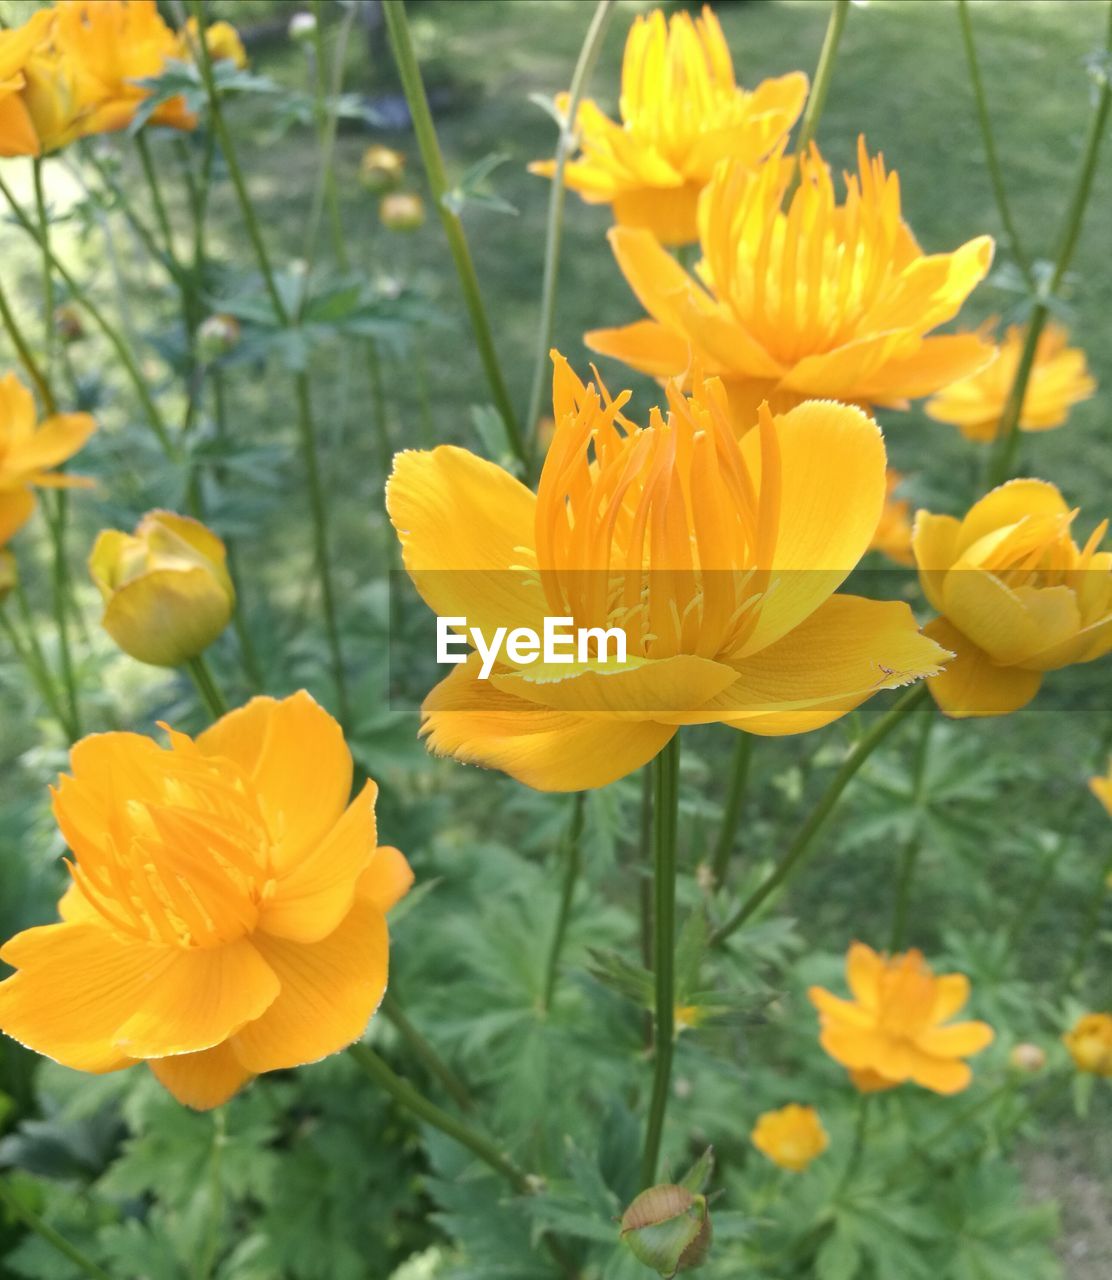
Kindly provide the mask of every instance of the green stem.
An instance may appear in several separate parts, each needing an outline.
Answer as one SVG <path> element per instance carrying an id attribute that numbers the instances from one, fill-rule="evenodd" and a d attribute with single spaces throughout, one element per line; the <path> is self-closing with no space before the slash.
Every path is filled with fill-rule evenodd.
<path id="1" fill-rule="evenodd" d="M 726 802 L 712 862 L 715 889 L 720 888 L 724 884 L 744 802 L 752 754 L 752 738 L 744 732 L 736 731 L 737 736 Z"/>
<path id="2" fill-rule="evenodd" d="M 203 655 L 198 655 L 184 663 L 207 710 L 214 721 L 218 720 L 228 713 L 228 704 Z"/>
<path id="3" fill-rule="evenodd" d="M 226 1144 L 226 1117 L 224 1107 L 219 1107 L 213 1114 L 214 1129 L 209 1176 L 209 1189 L 210 1197 L 207 1239 L 198 1259 L 197 1280 L 210 1280 L 219 1255 L 221 1231 L 223 1220 L 224 1193 L 222 1172 L 224 1148 Z"/>
<path id="4" fill-rule="evenodd" d="M 176 462 L 180 462 L 180 451 L 170 437 L 166 424 L 152 398 L 135 357 L 126 340 L 100 309 L 40 235 L 38 229 L 22 209 L 4 178 L 0 175 L 0 190 L 20 225 L 49 255 L 52 267 L 65 282 L 73 300 L 88 313 L 115 351 L 136 392 L 148 422 L 167 457 Z"/>
<path id="5" fill-rule="evenodd" d="M 854 1133 L 849 1157 L 833 1197 L 836 1200 L 842 1196 L 851 1184 L 859 1167 L 865 1148 L 871 1105 L 873 1099 L 872 1095 L 859 1093 L 856 1100 L 856 1112 Z"/>
<path id="6" fill-rule="evenodd" d="M 328 102 L 331 95 L 333 105 L 342 91 L 346 48 L 356 9 L 351 5 L 341 22 L 336 41 L 332 83 L 328 83 L 324 36 L 324 0 L 313 0 L 313 10 L 317 21 L 314 28 L 315 80 L 315 94 L 321 159 L 317 192 L 309 225 L 310 229 L 305 257 L 307 262 L 312 262 L 322 209 L 326 205 L 329 216 L 334 251 L 341 267 L 347 269 L 348 258 L 332 159 L 334 154 L 338 120 L 337 109 Z M 306 272 L 304 288 L 308 288 L 308 272 Z"/>
<path id="7" fill-rule="evenodd" d="M 443 159 L 411 37 L 403 0 L 382 0 L 391 45 L 414 127 L 432 198 L 443 227 L 458 275 L 481 359 L 496 407 L 502 419 L 509 448 L 524 468 L 528 465 L 527 453 L 502 374 L 471 254 L 460 217 L 448 204 L 448 185 Z"/>
<path id="8" fill-rule="evenodd" d="M 585 815 L 585 793 L 579 792 L 574 796 L 571 821 L 564 841 L 565 865 L 561 896 L 555 927 L 548 954 L 541 1005 L 541 1011 L 547 1013 L 551 1008 L 557 980 L 561 955 L 566 936 L 574 895 L 581 869 L 581 844 Z"/>
<path id="9" fill-rule="evenodd" d="M 756 913 L 768 898 L 790 878 L 804 861 L 814 841 L 832 815 L 845 788 L 873 752 L 929 694 L 923 682 L 911 689 L 860 738 L 834 776 L 817 804 L 778 865 L 731 917 L 712 934 L 711 942 L 721 944 Z"/>
<path id="10" fill-rule="evenodd" d="M 382 1001 L 381 1012 L 392 1024 L 417 1059 L 442 1086 L 462 1110 L 469 1111 L 473 1104 L 468 1088 L 432 1045 L 412 1023 L 393 994 L 388 989 Z"/>
<path id="11" fill-rule="evenodd" d="M 586 33 L 572 76 L 564 120 L 557 142 L 554 171 L 549 201 L 539 325 L 535 350 L 534 370 L 524 427 L 528 441 L 530 469 L 535 468 L 538 445 L 537 430 L 545 383 L 549 380 L 549 353 L 554 325 L 560 255 L 566 195 L 564 176 L 567 161 L 577 145 L 576 121 L 579 104 L 595 66 L 614 7 L 614 0 L 599 0 Z"/>
<path id="12" fill-rule="evenodd" d="M 48 415 L 52 415 L 56 408 L 51 388 L 43 371 L 34 357 L 11 308 L 0 280 L 0 319 L 12 342 L 20 362 L 24 367 L 37 392 L 44 411 Z"/>
<path id="13" fill-rule="evenodd" d="M 49 383 L 53 363 L 55 328 L 54 314 L 55 310 L 54 284 L 50 251 L 49 220 L 43 178 L 43 162 L 41 157 L 35 157 L 32 166 L 36 210 L 42 241 L 42 284 L 44 315 L 44 343 L 46 376 Z"/>
<path id="14" fill-rule="evenodd" d="M 145 130 L 140 130 L 135 135 L 135 140 L 156 220 L 165 245 L 165 254 L 170 262 L 177 262 L 172 229 L 162 195 Z"/>
<path id="15" fill-rule="evenodd" d="M 1035 291 L 1036 283 L 1029 259 L 1022 246 L 1017 229 L 1012 217 L 997 152 L 975 45 L 969 10 L 968 0 L 958 0 L 958 13 L 989 173 L 1001 221 L 1012 255 L 1030 290 Z"/>
<path id="16" fill-rule="evenodd" d="M 902 949 L 905 940 L 912 882 L 922 843 L 922 812 L 925 798 L 927 766 L 931 733 L 935 723 L 934 707 L 928 706 L 924 709 L 921 734 L 915 757 L 911 803 L 912 813 L 912 829 L 903 849 L 894 905 L 889 950 L 893 953 Z"/>
<path id="17" fill-rule="evenodd" d="M 1052 274 L 1039 293 L 1029 318 L 1025 340 L 1013 382 L 1002 414 L 990 472 L 991 484 L 998 485 L 1010 476 L 1018 447 L 1021 413 L 1039 339 L 1050 312 L 1050 303 L 1056 296 L 1074 255 L 1096 170 L 1097 162 L 1112 99 L 1112 75 L 1105 69 L 1092 114 L 1074 192 L 1067 211 Z M 1105 49 L 1106 58 L 1112 55 L 1112 4 L 1110 4 Z"/>
<path id="18" fill-rule="evenodd" d="M 5 1179 L 0 1178 L 0 1201 L 11 1214 L 64 1257 L 86 1276 L 94 1280 L 112 1280 L 108 1273 L 67 1240 L 33 1211 L 22 1203 L 9 1187 Z"/>
<path id="19" fill-rule="evenodd" d="M 13 622 L 4 609 L 0 606 L 0 626 L 18 658 L 30 675 L 50 713 L 57 721 L 68 741 L 72 742 L 77 738 L 66 711 L 59 699 L 49 671 L 31 631 L 27 644 L 22 640 Z"/>
<path id="20" fill-rule="evenodd" d="M 796 162 L 792 178 L 784 196 L 783 205 L 787 207 L 799 186 L 802 174 L 802 162 L 815 136 L 828 94 L 839 47 L 849 8 L 849 0 L 833 0 L 827 27 L 815 75 L 807 101 L 796 145 Z"/>
<path id="21" fill-rule="evenodd" d="M 674 1049 L 677 836 L 678 817 L 680 741 L 678 731 L 652 763 L 653 783 L 654 836 L 653 840 L 654 892 L 653 962 L 655 985 L 654 1075 L 641 1168 L 641 1188 L 647 1188 L 655 1182 L 661 1149 L 665 1114 L 671 1086 L 671 1072 Z"/>

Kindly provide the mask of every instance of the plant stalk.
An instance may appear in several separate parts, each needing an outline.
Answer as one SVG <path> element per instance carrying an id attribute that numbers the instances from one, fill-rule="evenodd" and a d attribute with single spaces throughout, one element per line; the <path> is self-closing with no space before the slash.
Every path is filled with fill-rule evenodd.
<path id="1" fill-rule="evenodd" d="M 800 184 L 802 173 L 802 160 L 814 139 L 819 121 L 824 109 L 849 8 L 849 0 L 832 0 L 832 5 L 815 75 L 807 101 L 796 145 L 796 162 L 793 175 L 783 199 L 783 206 L 788 207 Z"/>
<path id="2" fill-rule="evenodd" d="M 541 1007 L 542 1012 L 547 1013 L 551 1007 L 555 991 L 561 956 L 566 936 L 575 890 L 580 876 L 582 857 L 581 845 L 585 816 L 585 793 L 579 792 L 573 797 L 571 822 L 564 840 L 565 867 L 559 908 L 547 960 Z"/>

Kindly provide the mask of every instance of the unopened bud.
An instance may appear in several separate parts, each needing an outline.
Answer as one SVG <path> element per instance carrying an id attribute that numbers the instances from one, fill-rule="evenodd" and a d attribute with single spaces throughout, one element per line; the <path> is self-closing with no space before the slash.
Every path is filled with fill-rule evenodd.
<path id="1" fill-rule="evenodd" d="M 226 355 L 238 344 L 241 334 L 241 328 L 235 317 L 222 313 L 209 315 L 198 327 L 197 333 L 198 353 L 202 361 L 206 363 Z"/>
<path id="2" fill-rule="evenodd" d="M 78 340 L 84 336 L 84 328 L 80 312 L 77 308 L 69 304 L 61 304 L 54 310 L 54 324 L 57 335 L 61 342 L 68 345 Z"/>
<path id="3" fill-rule="evenodd" d="M 368 147 L 363 154 L 360 166 L 360 179 L 364 186 L 372 192 L 386 192 L 394 189 L 399 185 L 404 175 L 406 160 L 402 153 L 384 146 L 376 144 Z"/>
<path id="4" fill-rule="evenodd" d="M 317 25 L 317 20 L 313 13 L 306 11 L 300 11 L 293 14 L 289 21 L 287 31 L 290 39 L 298 43 L 307 43 L 314 38 Z"/>
<path id="5" fill-rule="evenodd" d="M 425 220 L 424 203 L 418 194 L 407 192 L 393 192 L 382 197 L 379 207 L 379 217 L 384 226 L 392 230 L 403 231 L 413 230 L 422 226 Z"/>
<path id="6" fill-rule="evenodd" d="M 705 1260 L 712 1240 L 712 1228 L 706 1197 L 675 1184 L 663 1184 L 645 1190 L 633 1201 L 621 1218 L 621 1238 L 638 1260 L 661 1276 L 666 1278 L 697 1267 Z"/>
<path id="7" fill-rule="evenodd" d="M 1009 1063 L 1014 1070 L 1026 1074 L 1034 1074 L 1039 1072 L 1045 1067 L 1047 1059 L 1045 1051 L 1038 1045 L 1031 1043 L 1020 1043 L 1013 1046 L 1009 1055 Z"/>

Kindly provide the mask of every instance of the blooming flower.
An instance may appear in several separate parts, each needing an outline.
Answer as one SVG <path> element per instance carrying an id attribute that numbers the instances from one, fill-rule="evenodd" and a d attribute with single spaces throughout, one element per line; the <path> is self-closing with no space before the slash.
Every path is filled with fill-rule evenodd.
<path id="1" fill-rule="evenodd" d="M 737 85 L 730 53 L 717 18 L 708 6 L 698 18 L 679 11 L 668 22 L 660 10 L 636 18 L 630 30 L 624 54 L 620 103 L 621 125 L 608 118 L 592 100 L 580 102 L 575 123 L 581 154 L 565 166 L 564 181 L 590 203 L 610 203 L 618 224 L 648 229 L 666 244 L 686 244 L 697 238 L 696 213 L 698 198 L 719 159 L 730 156 L 744 169 L 753 168 L 785 138 L 802 110 L 808 88 L 807 76 L 799 72 L 764 81 L 750 93 Z M 531 164 L 531 171 L 550 178 L 556 173 L 554 160 Z M 556 109 L 567 114 L 568 94 L 557 96 Z"/>
<path id="2" fill-rule="evenodd" d="M 103 625 L 118 646 L 140 662 L 169 667 L 177 666 L 203 652 L 229 623 L 235 606 L 235 591 L 226 567 L 226 552 L 223 542 L 199 521 L 157 510 L 143 517 L 132 536 L 114 529 L 100 532 L 89 560 L 90 572 L 105 602 Z"/>
<path id="3" fill-rule="evenodd" d="M 1072 406 L 1094 395 L 1097 384 L 1088 371 L 1084 350 L 1067 347 L 1068 330 L 1052 322 L 1046 325 L 1039 337 L 1019 419 L 1019 430 L 1030 432 L 1048 430 L 1064 425 Z M 1008 327 L 996 358 L 979 371 L 944 388 L 925 405 L 926 413 L 935 420 L 955 425 L 971 441 L 995 440 L 1023 350 L 1025 334 L 1021 325 Z M 985 338 L 991 338 L 995 325 L 991 322 L 983 331 Z"/>
<path id="4" fill-rule="evenodd" d="M 218 21 L 205 25 L 205 40 L 207 51 L 214 61 L 226 60 L 232 62 L 236 68 L 245 68 L 248 61 L 245 49 L 237 30 L 227 21 Z M 181 60 L 193 60 L 197 49 L 198 25 L 195 17 L 189 17 L 179 47 Z"/>
<path id="5" fill-rule="evenodd" d="M 88 413 L 55 414 L 38 423 L 33 395 L 12 372 L 0 378 L 0 546 L 4 545 L 30 517 L 35 507 L 34 487 L 70 487 L 85 484 L 82 480 L 52 472 L 52 468 L 69 459 L 81 449 L 95 429 L 94 419 Z"/>
<path id="6" fill-rule="evenodd" d="M 170 729 L 167 749 L 140 734 L 114 733 L 90 736 L 73 747 L 71 768 L 54 793 L 54 813 L 72 854 L 72 884 L 58 905 L 62 922 L 24 931 L 0 949 L 0 958 L 18 971 L 0 986 L 0 1029 L 30 1048 L 81 1072 L 106 1073 L 144 1061 L 177 1099 L 201 1110 L 221 1104 L 255 1074 L 317 1061 L 360 1037 L 385 990 L 389 960 L 385 911 L 407 891 L 413 876 L 396 849 L 376 846 L 373 781 L 349 804 L 353 765 L 339 725 L 304 692 L 281 701 L 258 697 L 194 739 Z"/>
<path id="7" fill-rule="evenodd" d="M 884 501 L 885 450 L 879 428 L 858 409 L 829 403 L 808 403 L 779 418 L 764 410 L 758 427 L 739 444 L 730 427 L 724 389 L 716 379 L 697 385 L 690 400 L 668 386 L 669 418 L 654 409 L 643 429 L 622 416 L 629 392 L 612 399 L 604 388 L 583 384 L 555 352 L 554 434 L 536 495 L 500 467 L 453 446 L 398 454 L 387 490 L 387 507 L 402 544 L 405 565 L 427 605 L 444 618 L 465 615 L 487 637 L 503 626 L 541 632 L 545 617 L 571 618 L 576 628 L 616 628 L 626 636 L 627 661 L 619 668 L 593 661 L 554 666 L 507 659 L 484 681 L 476 653 L 435 688 L 424 703 L 424 729 L 433 751 L 501 770 L 543 791 L 600 787 L 651 760 L 683 724 L 719 722 L 754 733 L 779 735 L 809 730 L 834 720 L 875 693 L 935 673 L 946 652 L 920 635 L 907 605 L 833 594 L 869 546 Z"/>
<path id="8" fill-rule="evenodd" d="M 52 20 L 51 12 L 39 9 L 22 26 L 12 29 L 0 29 L 0 156 L 39 155 L 41 150 L 39 138 L 24 101 L 26 82 L 25 68 L 32 53 L 46 39 Z"/>
<path id="9" fill-rule="evenodd" d="M 1079 1072 L 1112 1078 L 1112 1013 L 1091 1013 L 1082 1016 L 1070 1031 L 1063 1036 L 1063 1040 Z"/>
<path id="10" fill-rule="evenodd" d="M 814 1107 L 791 1104 L 778 1110 L 765 1112 L 759 1118 L 750 1138 L 757 1149 L 779 1167 L 795 1172 L 803 1172 L 829 1146 L 829 1137 Z"/>
<path id="11" fill-rule="evenodd" d="M 831 175 L 815 148 L 802 160 L 800 185 L 785 210 L 782 205 L 792 170 L 776 154 L 756 172 L 732 160 L 720 163 L 699 204 L 699 235 L 702 257 L 692 277 L 648 230 L 617 226 L 608 234 L 619 265 L 649 318 L 621 328 L 590 332 L 585 339 L 591 348 L 656 377 L 687 376 L 694 360 L 725 382 L 739 431 L 750 428 L 762 399 L 778 412 L 812 396 L 894 409 L 976 371 L 991 358 L 993 347 L 975 334 L 927 336 L 932 329 L 953 318 L 992 262 L 993 241 L 980 236 L 951 253 L 924 255 L 901 216 L 898 175 L 886 173 L 881 156 L 869 158 L 862 138 L 858 151 L 858 175 L 846 175 L 847 199 L 837 205 Z"/>
<path id="12" fill-rule="evenodd" d="M 1103 521 L 1080 549 L 1069 532 L 1078 512 L 1069 509 L 1055 485 L 1032 479 L 1017 479 L 1002 485 L 974 504 L 963 520 L 919 510 L 914 523 L 913 548 L 924 593 L 941 617 L 928 624 L 926 631 L 958 656 L 929 688 L 942 711 L 956 717 L 1005 714 L 1024 706 L 1036 695 L 1046 671 L 1094 660 L 1112 650 L 1112 552 L 1098 550 L 1109 522 Z"/>
<path id="13" fill-rule="evenodd" d="M 894 469 L 889 469 L 886 480 L 886 500 L 880 520 L 869 549 L 878 550 L 901 565 L 912 566 L 915 562 L 911 547 L 912 529 L 909 500 L 893 496 L 905 477 Z"/>
<path id="14" fill-rule="evenodd" d="M 862 943 L 853 943 L 847 955 L 846 974 L 853 1000 L 846 1001 L 819 987 L 812 987 L 808 995 L 820 1014 L 822 1046 L 831 1057 L 849 1069 L 858 1086 L 869 1092 L 911 1081 L 937 1093 L 954 1094 L 968 1087 L 972 1071 L 962 1059 L 982 1051 L 995 1036 L 989 1025 L 979 1021 L 948 1022 L 967 1002 L 970 991 L 968 978 L 958 973 L 935 976 L 918 950 L 886 958 Z"/>

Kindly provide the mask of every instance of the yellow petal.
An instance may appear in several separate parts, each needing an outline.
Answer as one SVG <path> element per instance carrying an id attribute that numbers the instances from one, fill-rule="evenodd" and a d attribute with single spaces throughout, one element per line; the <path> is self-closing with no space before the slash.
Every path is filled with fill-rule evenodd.
<path id="1" fill-rule="evenodd" d="M 196 1110 L 208 1110 L 221 1105 L 239 1091 L 252 1077 L 239 1061 L 229 1044 L 225 1043 L 199 1053 L 149 1060 L 148 1064 L 156 1078 L 179 1102 Z"/>
<path id="2" fill-rule="evenodd" d="M 304 943 L 316 942 L 331 934 L 350 911 L 355 896 L 357 883 L 376 845 L 375 801 L 378 789 L 374 782 L 368 781 L 363 790 L 328 834 L 287 865 L 276 881 L 273 896 L 264 903 L 257 927 L 266 934 Z"/>
<path id="3" fill-rule="evenodd" d="M 37 156 L 41 153 L 40 142 L 32 120 L 18 92 L 9 91 L 0 95 L 0 157 Z"/>
<path id="4" fill-rule="evenodd" d="M 36 500 L 32 490 L 25 488 L 10 490 L 0 490 L 0 546 L 5 545 L 17 531 L 21 529 L 34 512 Z"/>
<path id="5" fill-rule="evenodd" d="M 237 1059 L 253 1074 L 311 1063 L 344 1049 L 361 1036 L 385 993 L 388 967 L 388 940 L 385 919 L 375 904 L 358 898 L 348 915 L 331 936 L 308 945 L 257 934 L 256 944 L 280 982 L 280 994 L 262 1017 L 241 1029 L 232 1042 Z"/>
<path id="6" fill-rule="evenodd" d="M 141 662 L 154 666 L 175 667 L 204 651 L 226 627 L 231 618 L 234 603 L 206 568 L 183 570 L 158 570 L 144 574 L 116 590 L 107 602 L 102 621 L 106 631 L 123 651 Z"/>
<path id="7" fill-rule="evenodd" d="M 943 671 L 928 682 L 928 688 L 936 703 L 946 715 L 956 718 L 993 716 L 1008 714 L 1022 708 L 1034 698 L 1042 682 L 1042 673 L 994 664 L 988 656 L 945 619 L 932 620 L 923 631 L 956 655 Z"/>
<path id="8" fill-rule="evenodd" d="M 311 850 L 327 835 L 344 812 L 351 792 L 353 765 L 340 725 L 305 690 L 281 701 L 261 696 L 229 714 L 196 738 L 205 755 L 228 757 L 243 768 L 257 788 L 274 845 L 272 852 L 273 865 L 281 872 Z"/>
<path id="9" fill-rule="evenodd" d="M 372 856 L 371 861 L 360 877 L 357 887 L 357 894 L 372 901 L 384 915 L 407 894 L 414 881 L 414 873 L 407 860 L 401 851 L 391 846 L 378 846 Z"/>
<path id="10" fill-rule="evenodd" d="M 924 1054 L 915 1056 L 910 1073 L 910 1078 L 916 1083 L 934 1092 L 948 1096 L 963 1091 L 972 1082 L 972 1071 L 965 1062 L 948 1059 L 932 1058 Z"/>
<path id="11" fill-rule="evenodd" d="M 874 1025 L 875 1020 L 872 1014 L 853 1003 L 835 996 L 823 988 L 811 987 L 808 992 L 809 999 L 824 1020 L 842 1023 L 854 1028 L 867 1028 Z"/>
<path id="12" fill-rule="evenodd" d="M 703 186 L 701 182 L 689 181 L 678 187 L 661 186 L 629 189 L 615 192 L 612 202 L 615 220 L 620 226 L 646 229 L 662 243 L 669 246 L 687 245 L 698 239 L 697 215 L 698 201 Z"/>
<path id="13" fill-rule="evenodd" d="M 637 370 L 660 379 L 684 374 L 691 364 L 691 346 L 686 338 L 654 320 L 642 320 L 625 326 L 593 330 L 586 333 L 583 340 L 588 349 L 619 360 Z"/>
<path id="14" fill-rule="evenodd" d="M 944 1027 L 937 1027 L 919 1034 L 916 1038 L 917 1046 L 928 1055 L 944 1058 L 968 1057 L 981 1051 L 995 1039 L 993 1029 L 984 1022 L 968 1021 Z"/>
<path id="15" fill-rule="evenodd" d="M 957 548 L 958 556 L 962 555 L 980 539 L 1002 528 L 1016 523 L 1027 516 L 1066 516 L 1069 508 L 1057 487 L 1047 482 L 1033 479 L 1016 479 L 999 486 L 973 505 L 961 523 L 961 532 Z"/>
<path id="16" fill-rule="evenodd" d="M 854 942 L 848 951 L 846 965 L 846 975 L 848 984 L 855 1000 L 865 1008 L 874 1010 L 877 1006 L 879 989 L 886 967 L 883 959 L 874 949 L 860 942 Z"/>
<path id="17" fill-rule="evenodd" d="M 916 515 L 912 536 L 912 549 L 919 572 L 920 583 L 926 597 L 934 609 L 943 613 L 942 588 L 945 572 L 956 562 L 962 525 L 956 518 L 946 515 L 936 515 L 921 509 Z"/>
<path id="18" fill-rule="evenodd" d="M 1039 589 L 1025 588 L 1011 589 L 992 573 L 960 563 L 946 575 L 941 585 L 942 612 L 968 639 L 1001 665 L 1025 664 L 1040 651 L 1052 648 L 1076 636 L 1081 625 L 1074 592 L 1066 586 Z"/>
<path id="19" fill-rule="evenodd" d="M 458 447 L 441 446 L 431 452 L 406 451 L 396 455 L 385 497 L 390 518 L 401 542 L 405 566 L 425 602 L 440 617 L 463 617 L 489 637 L 501 626 L 523 626 L 541 632 L 546 608 L 530 549 L 534 546 L 535 495 L 505 470 Z"/>
<path id="20" fill-rule="evenodd" d="M 954 334 L 924 338 L 912 355 L 887 360 L 877 374 L 865 382 L 858 395 L 876 404 L 889 404 L 928 395 L 954 381 L 974 374 L 991 362 L 995 354 L 995 346 L 974 334 Z"/>
<path id="21" fill-rule="evenodd" d="M 541 791 L 574 791 L 600 787 L 627 775 L 653 758 L 673 736 L 675 727 L 648 721 L 624 722 L 609 718 L 578 716 L 565 712 L 541 708 L 477 680 L 474 664 L 460 665 L 430 693 L 423 706 L 424 728 L 432 752 L 505 772 L 522 782 Z"/>
<path id="22" fill-rule="evenodd" d="M 28 475 L 50 468 L 69 459 L 81 449 L 96 429 L 96 423 L 91 415 L 84 413 L 54 415 L 44 420 L 30 437 L 16 444 L 4 459 L 4 468 L 10 472 Z"/>
<path id="23" fill-rule="evenodd" d="M 938 976 L 935 982 L 935 1002 L 931 1016 L 934 1023 L 944 1023 L 962 1009 L 969 1000 L 971 989 L 969 979 L 963 974 L 955 973 Z"/>

